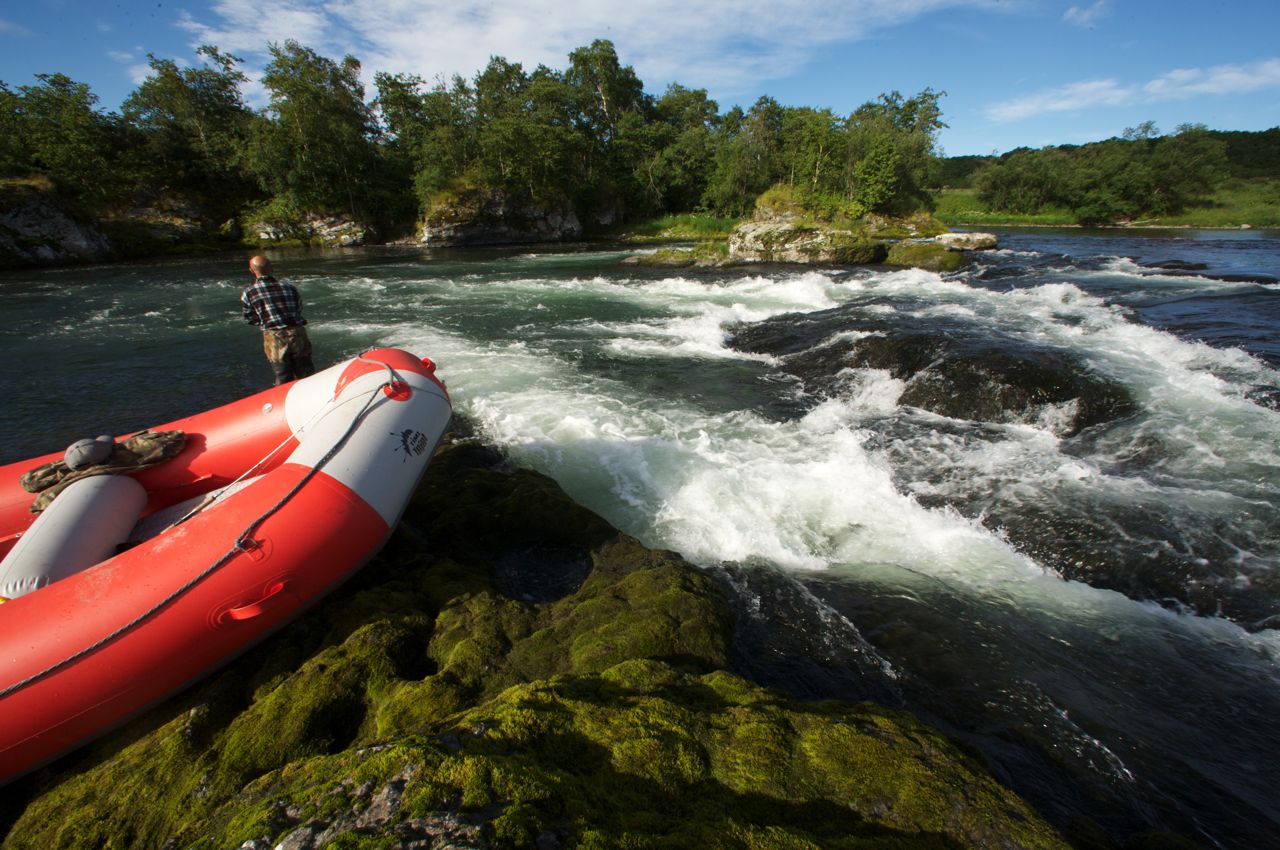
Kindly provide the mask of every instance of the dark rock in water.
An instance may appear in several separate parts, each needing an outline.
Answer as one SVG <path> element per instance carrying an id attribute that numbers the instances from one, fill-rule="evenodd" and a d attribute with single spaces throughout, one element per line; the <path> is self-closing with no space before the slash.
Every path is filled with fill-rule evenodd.
<path id="1" fill-rule="evenodd" d="M 497 453 L 463 441 L 442 447 L 405 515 L 412 532 L 397 533 L 376 561 L 317 608 L 205 682 L 88 748 L 6 789 L 6 847 L 480 847 L 671 846 L 814 847 L 893 846 L 1066 848 L 1065 841 L 968 751 L 907 714 L 865 703 L 801 703 L 729 673 L 732 616 L 720 584 L 673 553 L 649 550 L 575 503 L 546 477 L 510 468 Z M 552 579 L 548 585 L 520 574 L 524 568 Z"/>
<path id="2" fill-rule="evenodd" d="M 1257 386 L 1248 391 L 1247 396 L 1250 400 L 1261 406 L 1274 410 L 1280 411 L 1280 387 L 1272 386 Z"/>
<path id="3" fill-rule="evenodd" d="M 1221 275 L 1212 275 L 1213 279 L 1225 282 L 1266 284 L 1273 284 L 1280 283 L 1280 279 L 1274 276 L 1261 274 L 1225 274 Z"/>
<path id="4" fill-rule="evenodd" d="M 913 375 L 899 401 L 950 417 L 995 422 L 1032 419 L 1049 406 L 1075 402 L 1075 410 L 1069 412 L 1069 423 L 1064 433 L 1070 435 L 1093 425 L 1130 415 L 1138 409 L 1125 390 L 1090 373 L 1069 357 L 1045 352 L 998 350 L 950 350 L 942 355 L 941 362 Z"/>
<path id="5" fill-rule="evenodd" d="M 1141 267 L 1156 269 L 1188 271 L 1201 271 L 1206 270 L 1210 267 L 1205 263 L 1176 260 L 1170 260 L 1166 261 L 1140 263 Z"/>
<path id="6" fill-rule="evenodd" d="M 1016 341 L 979 335 L 976 331 L 926 332 L 856 321 L 857 329 L 872 333 L 855 340 L 824 345 L 813 345 L 814 334 L 799 325 L 786 330 L 779 321 L 741 329 L 732 341 L 738 349 L 784 357 L 786 369 L 800 378 L 809 392 L 822 395 L 835 395 L 844 387 L 844 370 L 852 368 L 880 369 L 907 383 L 899 402 L 953 418 L 993 422 L 1030 421 L 1047 412 L 1049 406 L 1074 403 L 1074 409 L 1064 409 L 1065 435 L 1134 413 L 1137 408 L 1125 389 L 1093 373 L 1069 353 L 1032 349 Z M 829 325 L 823 332 L 834 333 Z"/>
<path id="7" fill-rule="evenodd" d="M 1269 566 L 1249 565 L 1247 553 L 1242 557 L 1239 540 L 1232 542 L 1221 529 L 1199 529 L 1192 523 L 1179 523 L 1157 505 L 1111 504 L 1099 507 L 1094 514 L 1068 513 L 1044 505 L 1024 504 L 1008 507 L 984 505 L 986 523 L 1003 528 L 1011 543 L 1065 578 L 1120 592 L 1132 599 L 1154 602 L 1168 608 L 1208 616 L 1223 616 L 1254 632 L 1280 623 L 1280 585 Z"/>

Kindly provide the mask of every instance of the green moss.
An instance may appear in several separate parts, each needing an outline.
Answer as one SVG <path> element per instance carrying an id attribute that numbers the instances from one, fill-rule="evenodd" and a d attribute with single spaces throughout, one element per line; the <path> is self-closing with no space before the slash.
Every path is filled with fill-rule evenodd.
<path id="1" fill-rule="evenodd" d="M 898 242 L 891 246 L 885 260 L 886 264 L 913 267 L 938 272 L 954 272 L 965 264 L 965 258 L 962 252 L 950 251 L 940 244 L 928 242 Z"/>
<path id="2" fill-rule="evenodd" d="M 830 235 L 837 262 L 848 264 L 867 264 L 883 262 L 887 256 L 888 250 L 884 244 L 870 237 L 864 232 L 837 232 Z"/>
<path id="3" fill-rule="evenodd" d="M 314 822 L 334 831 L 334 847 L 376 847 L 399 841 L 418 824 L 463 843 L 527 848 L 549 833 L 565 847 L 864 848 L 990 846 L 1063 847 L 1051 829 L 961 749 L 906 715 L 866 705 L 801 704 L 727 673 L 731 617 L 717 584 L 673 554 L 648 550 L 573 503 L 551 481 L 531 473 L 508 474 L 492 455 L 464 442 L 443 448 L 405 517 L 415 532 L 397 534 L 376 561 L 336 596 L 212 679 L 93 748 L 70 768 L 29 780 L 22 792 L 32 799 L 9 832 L 7 848 L 184 846 L 222 850 L 259 837 L 274 843 Z M 490 580 L 492 565 L 532 546 L 554 546 L 583 553 L 591 567 L 582 584 L 559 599 L 535 604 L 506 598 Z"/>

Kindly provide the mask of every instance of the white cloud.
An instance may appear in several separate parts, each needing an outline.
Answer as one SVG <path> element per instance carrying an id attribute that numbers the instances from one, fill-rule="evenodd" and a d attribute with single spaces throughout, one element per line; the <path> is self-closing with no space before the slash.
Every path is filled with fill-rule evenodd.
<path id="1" fill-rule="evenodd" d="M 1068 9 L 1062 18 L 1067 22 L 1082 27 L 1092 27 L 1095 22 L 1109 13 L 1109 0 L 1098 0 L 1089 7 L 1073 6 Z"/>
<path id="2" fill-rule="evenodd" d="M 137 57 L 144 52 L 142 46 L 136 46 L 133 51 L 107 50 L 106 54 L 114 61 L 125 66 L 125 72 L 128 78 L 136 85 L 140 84 L 151 75 L 152 71 L 149 62 L 139 62 Z M 180 59 L 177 64 L 183 64 Z"/>
<path id="3" fill-rule="evenodd" d="M 990 120 L 1004 122 L 1023 120 L 1040 114 L 1192 98 L 1199 96 L 1223 96 L 1250 92 L 1268 88 L 1280 88 L 1280 58 L 1273 58 L 1245 66 L 1227 65 L 1204 69 L 1179 69 L 1168 72 L 1144 84 L 1124 85 L 1113 79 L 1083 81 L 990 105 L 983 111 Z"/>
<path id="4" fill-rule="evenodd" d="M 348 52 L 361 60 L 365 69 L 417 74 L 429 80 L 459 74 L 470 78 L 496 54 L 531 69 L 540 63 L 563 69 L 569 51 L 602 37 L 614 42 L 622 62 L 632 65 L 651 90 L 677 79 L 686 85 L 733 91 L 792 74 L 810 61 L 816 47 L 853 41 L 936 10 L 957 7 L 998 7 L 998 0 L 743 0 L 699 3 L 688 0 L 495 0 L 482 4 L 465 4 L 450 0 L 330 0 L 324 4 L 295 0 L 215 0 L 205 20 L 184 12 L 180 24 L 194 35 L 194 44 L 209 43 L 259 64 L 265 60 L 265 43 L 293 39 L 335 59 Z"/>
<path id="5" fill-rule="evenodd" d="M 11 35 L 25 37 L 31 34 L 29 30 L 17 24 L 0 17 L 0 34 L 7 35 Z"/>
<path id="6" fill-rule="evenodd" d="M 1123 86 L 1113 79 L 1104 79 L 1074 83 L 1025 97 L 999 103 L 986 108 L 985 113 L 991 120 L 1003 122 L 1020 120 L 1044 113 L 1072 111 L 1101 106 L 1116 106 L 1133 102 L 1137 88 L 1130 86 Z"/>
<path id="7" fill-rule="evenodd" d="M 1197 69 L 1180 69 L 1171 71 L 1143 86 L 1145 92 L 1155 99 L 1181 99 L 1202 95 L 1227 95 L 1255 91 L 1260 89 L 1280 87 L 1280 58 L 1274 58 L 1245 66 L 1229 65 L 1217 66 L 1207 70 Z"/>

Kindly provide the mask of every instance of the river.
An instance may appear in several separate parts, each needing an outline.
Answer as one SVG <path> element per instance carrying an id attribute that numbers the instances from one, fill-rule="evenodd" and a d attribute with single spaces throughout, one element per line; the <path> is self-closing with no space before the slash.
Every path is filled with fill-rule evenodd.
<path id="1" fill-rule="evenodd" d="M 998 775 L 1060 826 L 1081 813 L 1119 837 L 1150 829 L 1173 829 L 1208 847 L 1280 847 L 1280 291 L 1280 233 L 1269 231 L 1001 230 L 1001 246 L 956 275 L 877 268 L 645 270 L 619 264 L 626 251 L 593 246 L 456 253 L 387 248 L 276 254 L 278 274 L 302 288 L 319 365 L 376 345 L 400 346 L 435 359 L 459 410 L 518 463 L 552 475 L 571 495 L 648 545 L 675 550 L 720 577 L 736 604 L 739 671 L 805 698 L 871 699 L 911 710 L 979 749 Z M 265 386 L 271 377 L 255 333 L 237 315 L 243 255 L 0 274 L 1 460 L 14 461 L 101 433 L 123 433 L 221 404 Z"/>

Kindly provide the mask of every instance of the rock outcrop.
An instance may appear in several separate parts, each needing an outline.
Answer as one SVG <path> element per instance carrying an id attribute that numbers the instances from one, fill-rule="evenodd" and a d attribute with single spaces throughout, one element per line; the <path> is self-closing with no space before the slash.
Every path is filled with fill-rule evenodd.
<path id="1" fill-rule="evenodd" d="M 96 224 L 72 212 L 68 206 L 57 199 L 50 187 L 26 184 L 0 186 L 0 267 L 16 267 L 100 262 L 112 258 L 113 246 Z"/>
<path id="2" fill-rule="evenodd" d="M 365 571 L 312 612 L 222 672 L 108 738 L 6 791 L 10 815 L 6 848 L 106 846 L 230 848 L 406 847 L 829 847 L 898 846 L 1064 848 L 1062 838 L 968 752 L 905 713 L 867 704 L 803 703 L 757 686 L 728 670 L 733 619 L 719 584 L 672 553 L 649 550 L 568 499 L 549 478 L 511 468 L 491 449 L 466 441 L 443 446 L 391 543 Z"/>
<path id="3" fill-rule="evenodd" d="M 998 238 L 995 234 L 976 232 L 954 232 L 939 234 L 933 238 L 937 243 L 952 251 L 966 251 L 994 249 L 998 247 Z"/>
<path id="4" fill-rule="evenodd" d="M 755 217 L 738 225 L 730 235 L 728 243 L 729 260 L 742 263 L 848 264 L 873 264 L 885 262 L 948 271 L 960 265 L 957 260 L 940 256 L 945 249 L 930 243 L 923 248 L 914 245 L 926 241 L 944 229 L 930 214 L 922 212 L 905 217 L 868 213 L 856 219 L 838 218 L 840 224 L 807 208 L 793 188 L 785 186 L 776 186 L 757 199 Z M 910 239 L 913 248 L 899 249 L 898 242 Z"/>
<path id="5" fill-rule="evenodd" d="M 800 223 L 790 218 L 747 221 L 735 228 L 729 238 L 729 256 L 738 262 L 817 263 L 857 264 L 881 262 L 887 254 L 887 247 L 859 232 Z"/>
<path id="6" fill-rule="evenodd" d="M 501 191 L 472 187 L 443 193 L 433 202 L 425 217 L 417 238 L 419 244 L 429 247 L 447 247 L 554 242 L 576 238 L 582 234 L 582 225 L 569 203 L 545 203 L 516 199 Z"/>
<path id="7" fill-rule="evenodd" d="M 347 216 L 309 214 L 298 220 L 290 221 L 269 219 L 248 223 L 248 231 L 261 242 L 270 243 L 290 242 L 325 247 L 354 247 L 373 241 L 375 233 L 372 227 Z"/>

